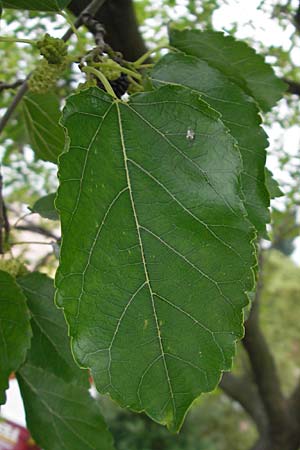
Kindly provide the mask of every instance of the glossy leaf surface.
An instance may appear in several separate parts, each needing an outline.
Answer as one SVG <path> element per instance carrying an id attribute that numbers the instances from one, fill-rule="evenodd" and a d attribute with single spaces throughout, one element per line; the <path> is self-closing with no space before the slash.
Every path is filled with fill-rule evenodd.
<path id="1" fill-rule="evenodd" d="M 68 98 L 63 120 L 69 136 L 69 150 L 60 157 L 59 169 L 60 185 L 56 206 L 60 212 L 63 236 L 60 265 L 56 279 L 58 305 L 63 307 L 70 329 L 74 354 L 80 365 L 91 368 L 98 391 L 107 392 L 122 405 L 140 411 L 144 410 L 150 417 L 174 430 L 178 430 L 189 407 L 197 396 L 214 388 L 218 382 L 222 371 L 230 368 L 235 349 L 235 341 L 243 335 L 242 310 L 248 301 L 245 292 L 253 286 L 252 268 L 255 263 L 253 240 L 256 234 L 245 215 L 239 180 L 241 169 L 240 155 L 234 141 L 214 110 L 199 98 L 199 94 L 178 86 L 166 86 L 152 92 L 131 96 L 129 103 L 116 101 L 96 87 Z"/>
<path id="2" fill-rule="evenodd" d="M 6 272 L 0 270 L 0 335 L 1 339 L 0 350 L 0 404 L 5 403 L 5 391 L 8 386 L 8 379 L 11 373 L 19 368 L 25 359 L 27 351 L 30 346 L 31 332 L 29 313 L 27 309 L 26 300 L 22 292 L 16 283 L 14 278 Z"/>
<path id="3" fill-rule="evenodd" d="M 265 174 L 266 148 L 268 144 L 266 135 L 260 125 L 261 121 L 258 108 L 252 98 L 246 94 L 239 86 L 232 82 L 218 70 L 197 58 L 180 53 L 165 55 L 154 68 L 151 75 L 155 84 L 170 83 L 186 86 L 199 92 L 204 100 L 208 102 L 213 108 L 221 113 L 222 120 L 238 143 L 243 162 L 242 187 L 245 198 L 245 205 L 249 218 L 261 235 L 266 235 L 265 227 L 269 220 L 269 194 L 265 184 Z"/>

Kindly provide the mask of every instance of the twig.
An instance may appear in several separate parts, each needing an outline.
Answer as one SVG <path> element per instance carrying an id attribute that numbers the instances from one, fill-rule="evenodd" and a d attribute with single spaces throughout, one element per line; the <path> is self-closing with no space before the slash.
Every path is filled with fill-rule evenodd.
<path id="1" fill-rule="evenodd" d="M 287 91 L 288 93 L 300 96 L 300 83 L 286 78 L 283 78 L 283 80 L 288 86 Z"/>
<path id="2" fill-rule="evenodd" d="M 50 242 L 36 241 L 19 241 L 15 242 L 10 242 L 11 247 L 12 246 L 19 245 L 48 245 L 53 246 L 54 242 Z"/>
<path id="3" fill-rule="evenodd" d="M 28 90 L 28 86 L 27 82 L 31 75 L 29 74 L 24 82 L 23 82 L 14 99 L 10 105 L 7 109 L 0 121 L 0 135 L 18 105 L 27 91 Z M 90 16 L 94 16 L 101 7 L 104 4 L 105 0 L 93 0 L 82 12 L 79 16 L 74 23 L 74 27 L 77 29 L 84 23 L 82 18 L 86 15 Z M 61 39 L 66 43 L 74 33 L 73 29 L 70 27 L 62 37 Z"/>
<path id="4" fill-rule="evenodd" d="M 242 342 L 248 354 L 260 397 L 263 403 L 270 425 L 270 431 L 274 437 L 280 438 L 283 429 L 287 427 L 288 418 L 287 415 L 286 402 L 282 392 L 276 365 L 268 344 L 261 329 L 259 321 L 259 306 L 263 285 L 262 262 L 263 264 L 262 251 L 260 254 L 260 275 L 257 286 L 256 295 L 248 318 L 245 324 L 245 336 Z"/>
<path id="5" fill-rule="evenodd" d="M 245 376 L 239 377 L 231 373 L 224 373 L 220 383 L 220 387 L 225 393 L 229 397 L 238 402 L 249 415 L 255 423 L 261 435 L 265 434 L 268 424 L 267 416 L 256 386 L 250 378 Z"/>
<path id="6" fill-rule="evenodd" d="M 1 92 L 6 89 L 15 89 L 24 83 L 25 80 L 16 80 L 16 81 L 9 83 L 4 82 L 0 82 L 0 92 Z"/>
<path id="7" fill-rule="evenodd" d="M 3 239 L 3 228 L 5 231 L 5 242 L 7 242 L 8 238 L 9 230 L 10 228 L 7 216 L 7 212 L 5 204 L 2 193 L 3 182 L 1 172 L 0 175 L 0 254 L 4 254 Z"/>
<path id="8" fill-rule="evenodd" d="M 16 231 L 17 230 L 24 231 L 28 231 L 30 232 L 39 234 L 56 240 L 60 239 L 55 235 L 55 234 L 48 230 L 40 226 L 28 223 L 29 224 L 23 225 L 19 225 L 15 226 Z"/>

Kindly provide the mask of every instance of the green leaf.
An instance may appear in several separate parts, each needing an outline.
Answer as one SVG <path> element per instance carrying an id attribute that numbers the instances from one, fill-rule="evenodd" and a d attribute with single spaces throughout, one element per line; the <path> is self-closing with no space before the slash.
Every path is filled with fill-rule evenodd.
<path id="1" fill-rule="evenodd" d="M 56 203 L 61 216 L 63 237 L 60 264 L 56 279 L 58 306 L 63 307 L 72 340 L 73 353 L 80 365 L 90 367 L 98 390 L 103 393 L 108 392 L 118 402 L 137 411 L 144 411 L 157 422 L 165 424 L 172 430 L 178 430 L 188 409 L 196 397 L 215 388 L 222 371 L 230 368 L 235 349 L 235 340 L 243 336 L 242 309 L 247 303 L 246 291 L 251 290 L 253 283 L 252 268 L 255 264 L 253 240 L 256 234 L 245 216 L 239 182 L 241 167 L 240 156 L 233 139 L 215 112 L 191 90 L 175 86 L 166 86 L 154 91 L 131 96 L 129 103 L 116 101 L 96 87 L 68 98 L 63 120 L 68 132 L 69 151 L 60 157 L 59 168 L 60 186 Z"/>
<path id="2" fill-rule="evenodd" d="M 37 273 L 33 273 L 18 279 L 18 282 L 25 293 L 32 316 L 31 320 L 33 333 L 32 344 L 25 363 L 17 374 L 25 409 L 27 424 L 33 437 L 44 450 L 58 450 L 65 449 L 80 450 L 84 449 L 103 450 L 112 450 L 113 448 L 111 436 L 106 427 L 96 401 L 90 397 L 88 390 L 89 385 L 87 372 L 80 369 L 73 360 L 70 349 L 66 323 L 61 312 L 54 305 L 54 293 L 53 280 L 44 275 Z"/>
<path id="3" fill-rule="evenodd" d="M 268 208 L 270 203 L 269 194 L 265 184 L 265 174 L 266 148 L 268 144 L 266 135 L 260 125 L 261 121 L 258 108 L 252 98 L 245 94 L 241 88 L 230 80 L 218 70 L 197 58 L 180 53 L 166 55 L 157 63 L 152 72 L 151 76 L 155 84 L 174 83 L 197 90 L 205 101 L 222 114 L 222 120 L 238 143 L 243 162 L 242 185 L 245 198 L 245 205 L 250 221 L 254 224 L 260 235 L 266 236 L 266 223 L 270 222 L 270 217 Z"/>
<path id="4" fill-rule="evenodd" d="M 58 124 L 60 116 L 59 103 L 58 97 L 52 93 L 48 93 L 46 94 L 29 94 L 25 96 L 22 102 L 23 106 L 25 123 L 30 143 L 37 157 L 44 160 L 56 163 L 59 155 L 64 149 L 64 133 L 62 127 Z"/>
<path id="5" fill-rule="evenodd" d="M 263 111 L 269 111 L 282 96 L 286 88 L 285 83 L 276 77 L 270 65 L 266 64 L 263 57 L 256 53 L 254 49 L 248 46 L 245 42 L 237 41 L 231 36 L 225 36 L 222 32 L 191 30 L 185 30 L 181 31 L 171 28 L 170 31 L 170 44 L 185 53 L 199 58 L 205 61 L 210 65 L 218 69 L 239 85 L 248 93 L 257 100 L 260 107 Z"/>
<path id="6" fill-rule="evenodd" d="M 0 334 L 1 338 L 0 353 L 0 404 L 5 403 L 5 391 L 8 386 L 8 379 L 12 371 L 16 371 L 25 359 L 27 351 L 30 346 L 31 334 L 30 320 L 25 298 L 22 292 L 16 283 L 14 278 L 6 272 L 0 270 Z"/>
<path id="7" fill-rule="evenodd" d="M 27 363 L 18 373 L 18 380 L 25 408 L 27 425 L 35 441 L 45 450 L 113 450 L 112 438 L 103 419 L 96 401 L 91 398 L 88 391 L 79 386 L 65 383 L 63 380 L 44 370 L 31 365 Z"/>
<path id="8" fill-rule="evenodd" d="M 265 168 L 265 172 L 266 184 L 269 194 L 272 199 L 283 196 L 284 195 L 279 186 L 278 182 L 273 178 L 273 174 L 269 169 Z"/>
<path id="9" fill-rule="evenodd" d="M 46 218 L 52 220 L 59 220 L 59 216 L 55 208 L 54 202 L 56 195 L 56 193 L 51 193 L 37 200 L 31 208 L 28 208 L 34 213 L 38 213 L 41 217 Z"/>
<path id="10" fill-rule="evenodd" d="M 59 11 L 65 8 L 72 0 L 3 0 L 3 7 L 7 8 L 18 9 L 34 10 L 41 11 Z"/>
<path id="11" fill-rule="evenodd" d="M 52 373 L 61 378 L 66 382 L 79 384 L 85 387 L 89 387 L 88 375 L 86 371 L 80 369 L 76 364 L 71 354 L 67 328 L 63 315 L 56 307 L 54 303 L 54 291 L 53 280 L 45 275 L 38 273 L 32 273 L 24 277 L 18 278 L 18 283 L 21 287 L 27 299 L 27 303 L 32 315 L 31 322 L 33 333 L 31 348 L 28 354 L 28 359 L 31 365 L 38 367 Z"/>

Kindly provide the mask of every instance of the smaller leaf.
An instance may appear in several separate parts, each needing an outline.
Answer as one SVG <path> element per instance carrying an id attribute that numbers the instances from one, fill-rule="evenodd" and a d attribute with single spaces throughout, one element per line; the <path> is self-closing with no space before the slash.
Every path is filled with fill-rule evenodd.
<path id="1" fill-rule="evenodd" d="M 265 168 L 265 180 L 266 186 L 268 190 L 269 194 L 272 199 L 283 196 L 284 195 L 279 186 L 278 182 L 273 178 L 273 174 L 269 169 Z"/>
<path id="2" fill-rule="evenodd" d="M 25 359 L 27 351 L 30 346 L 31 333 L 30 320 L 26 304 L 26 300 L 22 292 L 16 283 L 13 277 L 6 272 L 0 270 L 0 334 L 1 338 L 0 353 L 0 404 L 5 403 L 5 391 L 8 386 L 8 380 L 10 373 L 18 369 Z"/>
<path id="3" fill-rule="evenodd" d="M 59 220 L 59 216 L 57 211 L 56 210 L 54 205 L 54 201 L 56 196 L 56 193 L 51 193 L 51 194 L 44 196 L 37 200 L 31 208 L 29 207 L 30 210 L 34 213 L 38 213 L 41 217 L 46 218 L 52 220 Z"/>
<path id="4" fill-rule="evenodd" d="M 113 450 L 112 438 L 107 429 L 96 402 L 91 397 L 88 391 L 88 373 L 76 366 L 71 353 L 67 331 L 67 326 L 61 312 L 55 307 L 53 299 L 54 295 L 53 279 L 39 273 L 32 273 L 19 279 L 18 282 L 25 293 L 32 316 L 32 325 L 33 335 L 31 348 L 28 353 L 26 362 L 17 373 L 19 383 L 26 413 L 27 424 L 33 437 L 44 450 L 60 450 L 64 449 L 77 450 L 87 449 L 100 450 Z"/>
<path id="5" fill-rule="evenodd" d="M 256 52 L 244 42 L 235 40 L 232 36 L 225 35 L 221 32 L 192 30 L 184 30 L 180 31 L 173 28 L 170 29 L 170 41 L 171 45 L 188 54 L 199 58 L 205 61 L 225 74 L 233 81 L 239 85 L 257 101 L 263 111 L 267 111 L 271 109 L 281 97 L 286 88 L 286 84 L 275 76 L 274 72 L 271 66 L 265 63 L 264 58 Z"/>
<path id="6" fill-rule="evenodd" d="M 90 395 L 88 391 L 78 386 L 66 383 L 61 379 L 48 372 L 27 363 L 18 373 L 18 380 L 25 408 L 27 425 L 35 441 L 45 450 L 113 450 L 112 436 L 108 430 L 101 414 L 97 403 Z"/>
<path id="7" fill-rule="evenodd" d="M 29 94 L 24 97 L 23 102 L 23 107 L 25 123 L 29 140 L 32 147 L 37 157 L 44 160 L 57 163 L 58 155 L 63 152 L 64 146 L 64 133 L 63 128 L 59 125 L 60 113 L 58 97 L 52 93 L 48 93 L 46 94 Z"/>
<path id="8" fill-rule="evenodd" d="M 43 274 L 37 272 L 31 273 L 17 280 L 27 299 L 27 303 L 32 315 L 31 323 L 33 332 L 33 337 L 31 343 L 31 347 L 27 358 L 30 362 L 30 364 L 50 372 L 68 382 L 79 384 L 85 387 L 89 387 L 88 375 L 87 371 L 81 370 L 76 364 L 72 356 L 68 337 L 67 326 L 62 313 L 56 307 L 54 303 L 54 287 L 52 279 Z"/>
<path id="9" fill-rule="evenodd" d="M 65 8 L 69 4 L 71 0 L 4 0 L 3 3 L 3 7 L 15 9 L 37 10 L 38 11 L 59 11 Z"/>

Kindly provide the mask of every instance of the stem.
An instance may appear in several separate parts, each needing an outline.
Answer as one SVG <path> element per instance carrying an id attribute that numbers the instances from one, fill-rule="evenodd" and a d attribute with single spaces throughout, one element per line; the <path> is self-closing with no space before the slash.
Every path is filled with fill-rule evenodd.
<path id="1" fill-rule="evenodd" d="M 19 38 L 0 36 L 0 42 L 17 43 L 24 43 L 34 45 L 36 45 L 36 41 L 34 40 Z"/>
<path id="2" fill-rule="evenodd" d="M 122 72 L 127 74 L 139 80 L 143 79 L 142 78 L 142 75 L 125 67 L 121 66 L 120 67 Z"/>
<path id="3" fill-rule="evenodd" d="M 74 22 L 74 26 L 76 29 L 80 27 L 83 23 L 83 17 L 86 15 L 94 16 L 98 10 L 102 7 L 106 0 L 93 0 L 80 14 L 76 21 Z M 69 40 L 73 33 L 73 31 L 71 27 L 63 36 L 62 38 L 65 42 Z"/>
<path id="4" fill-rule="evenodd" d="M 139 69 L 143 69 L 152 68 L 154 67 L 154 64 L 148 63 L 150 64 L 143 64 L 139 65 Z"/>
<path id="5" fill-rule="evenodd" d="M 136 68 L 138 68 L 150 57 L 152 53 L 155 53 L 164 48 L 170 49 L 174 49 L 173 48 L 166 44 L 163 44 L 158 46 L 153 49 L 149 49 L 147 52 L 134 62 L 133 61 L 133 66 Z"/>
<path id="6" fill-rule="evenodd" d="M 86 66 L 87 67 L 83 67 L 81 70 L 86 73 L 91 73 L 95 75 L 95 76 L 99 78 L 108 94 L 109 94 L 115 98 L 116 100 L 117 98 L 117 97 L 112 88 L 109 82 L 105 76 L 105 75 L 95 68 L 94 67 Z"/>
<path id="7" fill-rule="evenodd" d="M 0 135 L 7 123 L 28 89 L 27 80 L 30 78 L 31 74 L 29 74 L 26 79 L 21 86 L 14 99 L 2 117 L 0 121 Z M 93 0 L 81 13 L 77 20 L 74 22 L 74 26 L 76 29 L 80 27 L 83 22 L 82 18 L 87 14 L 93 16 L 101 7 L 104 4 L 105 0 Z M 60 38 L 65 42 L 69 40 L 73 33 L 72 27 Z"/>
<path id="8" fill-rule="evenodd" d="M 8 243 L 12 246 L 19 245 L 32 245 L 30 244 L 39 245 L 48 245 L 53 246 L 53 243 L 55 242 L 51 242 L 35 241 L 20 241 L 16 242 L 12 242 Z"/>
<path id="9" fill-rule="evenodd" d="M 22 221 L 28 216 L 33 214 L 32 212 L 28 212 L 19 217 L 13 225 L 13 228 L 16 228 L 18 224 Z"/>
<path id="10" fill-rule="evenodd" d="M 66 11 L 61 11 L 57 13 L 62 16 L 66 21 L 69 25 L 71 30 L 72 30 L 73 34 L 75 34 L 78 40 L 80 40 L 80 37 L 77 29 L 74 22 L 71 17 L 69 13 Z"/>

